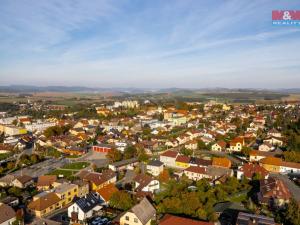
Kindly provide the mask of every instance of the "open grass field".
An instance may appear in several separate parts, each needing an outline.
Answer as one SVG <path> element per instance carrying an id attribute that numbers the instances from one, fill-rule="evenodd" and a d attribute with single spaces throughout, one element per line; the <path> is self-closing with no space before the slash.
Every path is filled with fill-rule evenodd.
<path id="1" fill-rule="evenodd" d="M 87 162 L 76 162 L 74 163 L 68 164 L 61 168 L 63 169 L 76 170 L 80 170 L 85 168 L 89 166 L 91 164 Z"/>
<path id="2" fill-rule="evenodd" d="M 68 178 L 75 175 L 78 171 L 68 170 L 62 170 L 58 169 L 56 170 L 55 170 L 49 173 L 48 175 L 55 175 L 61 177 Z"/>

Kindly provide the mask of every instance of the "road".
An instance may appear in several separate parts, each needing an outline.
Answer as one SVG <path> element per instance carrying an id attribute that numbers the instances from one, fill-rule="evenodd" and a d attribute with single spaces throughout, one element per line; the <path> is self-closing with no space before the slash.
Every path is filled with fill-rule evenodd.
<path id="1" fill-rule="evenodd" d="M 289 179 L 287 175 L 279 174 L 277 174 L 271 173 L 270 176 L 273 177 L 281 179 L 287 186 L 292 194 L 294 198 L 297 202 L 300 202 L 300 187 L 297 186 L 294 182 Z"/>
<path id="2" fill-rule="evenodd" d="M 56 169 L 60 167 L 62 167 L 68 163 L 69 163 L 69 159 L 63 158 L 59 158 L 61 159 L 48 159 L 44 161 L 33 165 L 16 171 L 9 174 L 17 176 L 23 174 L 23 175 L 27 175 L 32 177 L 36 177 L 47 174 Z"/>

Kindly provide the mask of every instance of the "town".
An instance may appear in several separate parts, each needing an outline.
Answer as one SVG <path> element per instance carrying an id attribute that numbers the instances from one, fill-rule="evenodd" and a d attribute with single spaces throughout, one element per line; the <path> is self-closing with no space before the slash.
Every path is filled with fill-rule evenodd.
<path id="1" fill-rule="evenodd" d="M 178 101 L 174 102 L 156 102 L 146 99 L 127 98 L 96 103 L 75 104 L 71 106 L 42 101 L 31 101 L 8 103 L 1 103 L 0 128 L 1 137 L 0 150 L 1 165 L 0 170 L 0 224 L 83 224 L 102 225 L 109 224 L 132 225 L 179 225 L 248 224 L 300 224 L 300 104 L 291 102 L 261 104 L 251 103 L 246 104 L 219 102 L 214 100 L 203 102 Z"/>

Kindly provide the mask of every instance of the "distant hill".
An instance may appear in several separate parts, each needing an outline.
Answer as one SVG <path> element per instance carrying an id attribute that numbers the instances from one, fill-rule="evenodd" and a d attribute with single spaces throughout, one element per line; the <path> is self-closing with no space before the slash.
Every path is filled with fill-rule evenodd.
<path id="1" fill-rule="evenodd" d="M 252 92 L 256 91 L 261 92 L 282 93 L 286 94 L 295 93 L 300 93 L 300 88 L 278 89 L 264 89 L 246 88 L 248 89 L 234 88 L 234 89 L 218 87 L 212 88 L 177 88 L 175 87 L 169 88 L 117 88 L 119 87 L 113 88 L 96 88 L 80 86 L 43 86 L 21 85 L 11 85 L 7 86 L 0 86 L 0 92 L 21 93 L 44 92 L 85 92 L 89 93 L 93 92 L 97 92 L 101 93 L 106 92 L 117 92 L 127 94 L 152 93 L 212 93 L 241 93 Z"/>

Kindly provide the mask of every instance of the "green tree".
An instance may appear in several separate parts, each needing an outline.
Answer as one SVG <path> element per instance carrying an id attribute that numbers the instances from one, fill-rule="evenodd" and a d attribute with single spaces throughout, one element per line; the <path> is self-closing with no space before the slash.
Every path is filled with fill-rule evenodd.
<path id="1" fill-rule="evenodd" d="M 110 162 L 114 162 L 122 160 L 122 156 L 121 152 L 115 149 L 111 149 L 107 154 L 106 156 Z"/>
<path id="2" fill-rule="evenodd" d="M 135 157 L 137 154 L 137 150 L 134 146 L 130 145 L 131 146 L 126 147 L 124 151 L 124 159 L 129 159 Z"/>
<path id="3" fill-rule="evenodd" d="M 198 140 L 198 144 L 197 142 L 198 148 L 200 150 L 206 150 L 207 148 L 206 144 L 201 140 Z"/>
<path id="4" fill-rule="evenodd" d="M 110 199 L 109 204 L 111 207 L 125 211 L 131 208 L 135 203 L 135 201 L 131 195 L 125 191 L 118 191 L 114 193 L 113 193 Z"/>
<path id="5" fill-rule="evenodd" d="M 300 208 L 298 203 L 293 199 L 292 199 L 288 205 L 285 211 L 284 216 L 285 214 L 285 219 L 284 224 L 291 225 L 299 225 L 300 223 Z"/>
<path id="6" fill-rule="evenodd" d="M 10 170 L 14 168 L 15 167 L 15 163 L 13 162 L 8 162 L 7 165 L 7 169 Z"/>
<path id="7" fill-rule="evenodd" d="M 180 153 L 186 156 L 191 156 L 193 154 L 193 150 L 184 148 L 183 147 L 180 151 Z"/>

